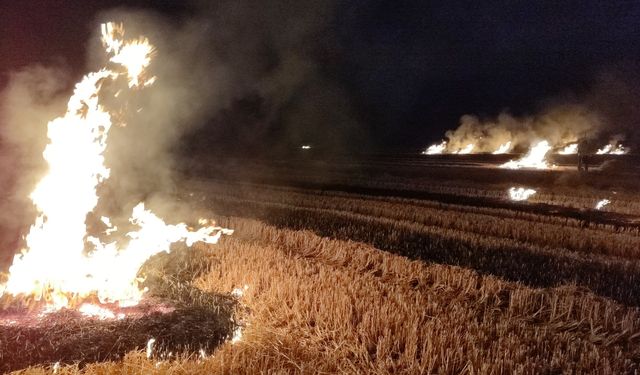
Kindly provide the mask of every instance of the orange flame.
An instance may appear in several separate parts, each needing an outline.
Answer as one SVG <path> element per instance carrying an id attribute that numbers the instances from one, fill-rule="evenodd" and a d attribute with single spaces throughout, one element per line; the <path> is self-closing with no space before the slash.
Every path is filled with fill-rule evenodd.
<path id="1" fill-rule="evenodd" d="M 49 143 L 42 154 L 49 167 L 48 173 L 38 184 L 30 197 L 39 213 L 26 238 L 27 248 L 14 258 L 6 284 L 0 286 L 0 294 L 23 295 L 45 301 L 49 311 L 71 306 L 72 301 L 95 295 L 102 302 L 116 303 L 120 306 L 137 305 L 145 291 L 139 287 L 138 270 L 149 257 L 163 251 L 168 251 L 171 243 L 182 242 L 189 246 L 196 242 L 216 243 L 222 234 L 232 234 L 231 230 L 209 225 L 191 232 L 185 224 L 169 225 L 146 209 L 142 203 L 134 208 L 130 221 L 141 229 L 127 234 L 131 241 L 125 249 L 118 248 L 116 243 L 103 243 L 97 238 L 87 235 L 86 217 L 98 204 L 97 186 L 109 177 L 109 170 L 104 164 L 104 153 L 113 118 L 100 103 L 99 96 L 103 81 L 115 80 L 125 73 L 130 87 L 152 85 L 154 77 L 143 82 L 141 78 L 151 61 L 153 47 L 145 37 L 130 41 L 123 40 L 124 27 L 109 22 L 102 25 L 102 39 L 111 62 L 124 69 L 124 73 L 107 68 L 86 75 L 76 86 L 64 116 L 53 120 L 48 125 Z M 101 217 L 110 233 L 117 231 L 108 217 Z M 87 254 L 84 250 L 88 244 L 93 249 Z"/>

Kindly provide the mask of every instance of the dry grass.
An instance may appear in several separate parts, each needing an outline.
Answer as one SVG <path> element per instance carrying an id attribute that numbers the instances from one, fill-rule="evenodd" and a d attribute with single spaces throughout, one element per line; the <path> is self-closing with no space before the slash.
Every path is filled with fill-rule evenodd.
<path id="1" fill-rule="evenodd" d="M 121 359 L 127 353 L 133 350 L 144 349 L 150 339 L 156 340 L 154 351 L 161 353 L 177 353 L 184 352 L 197 353 L 200 349 L 211 351 L 231 334 L 233 324 L 229 312 L 224 313 L 219 310 L 198 307 L 178 308 L 170 312 L 154 311 L 152 306 L 148 308 L 154 312 L 146 312 L 141 316 L 131 317 L 120 320 L 102 320 L 82 316 L 76 312 L 67 311 L 50 314 L 33 326 L 24 326 L 21 321 L 16 325 L 2 325 L 0 335 L 0 372 L 20 369 L 34 364 L 73 363 L 83 366 L 89 363 Z"/>
<path id="2" fill-rule="evenodd" d="M 585 229 L 583 222 L 570 218 L 558 218 L 552 221 L 548 220 L 549 216 L 530 214 L 513 215 L 514 211 L 487 208 L 471 210 L 467 207 L 436 202 L 408 200 L 389 198 L 374 198 L 350 194 L 335 195 L 317 191 L 295 191 L 256 186 L 250 190 L 232 189 L 227 186 L 221 186 L 218 191 L 208 191 L 217 200 L 238 200 L 252 204 L 278 203 L 297 207 L 339 211 L 392 219 L 398 221 L 409 221 L 425 225 L 494 237 L 506 238 L 543 247 L 553 247 L 586 253 L 603 254 L 640 260 L 640 233 L 637 228 L 621 231 L 613 227 L 593 225 Z M 210 190 L 215 185 L 208 184 Z"/>
<path id="3" fill-rule="evenodd" d="M 254 221 L 243 219 L 229 222 L 241 235 L 226 239 L 207 254 L 213 265 L 211 271 L 203 275 L 193 284 L 207 292 L 222 292 L 249 285 L 240 301 L 246 308 L 246 324 L 241 342 L 223 344 L 212 356 L 183 358 L 173 361 L 148 360 L 142 352 L 131 352 L 121 361 L 87 365 L 83 372 L 89 374 L 124 373 L 234 373 L 537 373 L 630 373 L 640 369 L 640 311 L 617 304 L 574 286 L 544 289 L 533 289 L 457 267 L 432 265 L 383 252 L 364 244 L 319 237 L 311 232 L 279 229 Z M 60 368 L 58 373 L 78 374 L 78 366 Z M 43 369 L 31 368 L 24 373 L 42 373 Z"/>
<path id="4" fill-rule="evenodd" d="M 236 300 L 227 294 L 206 292 L 191 285 L 193 278 L 207 271 L 210 265 L 201 250 L 176 249 L 173 253 L 158 255 L 146 264 L 142 271 L 147 277 L 144 285 L 150 289 L 146 298 L 140 306 L 112 310 L 116 314 L 121 313 L 127 316 L 123 319 L 102 319 L 84 316 L 73 310 L 65 310 L 40 316 L 38 302 L 21 299 L 0 298 L 0 333 L 0 372 L 24 368 L 30 365 L 58 363 L 76 363 L 79 367 L 90 363 L 120 359 L 132 350 L 144 349 L 151 338 L 155 339 L 154 352 L 164 355 L 169 353 L 180 354 L 197 353 L 201 350 L 211 351 L 231 335 L 236 326 L 234 315 Z"/>
<path id="5" fill-rule="evenodd" d="M 291 165 L 242 164 L 246 179 L 263 182 L 274 171 L 284 172 L 273 181 L 298 188 L 232 183 L 188 183 L 199 208 L 231 216 L 219 224 L 236 229 L 234 235 L 211 247 L 200 245 L 192 252 L 182 251 L 154 258 L 143 270 L 156 297 L 193 311 L 220 313 L 222 306 L 242 328 L 242 340 L 219 344 L 206 319 L 195 320 L 173 337 L 166 336 L 165 348 L 181 350 L 171 361 L 159 356 L 148 358 L 143 350 L 120 351 L 121 357 L 81 358 L 81 362 L 57 368 L 57 374 L 139 374 L 280 373 L 473 374 L 640 373 L 640 232 L 634 223 L 617 223 L 601 216 L 592 219 L 577 208 L 554 213 L 554 207 L 537 210 L 503 201 L 506 188 L 512 184 L 547 187 L 534 198 L 537 202 L 590 208 L 593 200 L 608 192 L 618 180 L 603 181 L 571 175 L 562 183 L 562 174 L 495 171 L 478 168 L 454 169 L 420 165 L 404 166 L 400 165 L 317 165 L 307 168 Z M 628 187 L 638 185 L 625 179 L 611 209 L 619 213 L 640 214 L 640 203 Z M 27 368 L 24 374 L 49 373 L 54 368 L 45 366 Z M 69 338 L 83 326 L 58 324 Z M 227 297 L 233 289 L 245 291 L 236 304 Z M 0 334 L 0 352 L 12 342 Z M 317 190 L 337 187 L 345 192 Z M 234 169 L 225 178 L 235 180 Z"/>
<path id="6" fill-rule="evenodd" d="M 430 225 L 425 225 L 409 220 L 398 220 L 337 210 L 300 207 L 288 204 L 218 198 L 208 201 L 218 212 L 245 217 L 254 217 L 279 227 L 311 230 L 320 235 L 339 239 L 363 242 L 379 249 L 426 261 L 471 268 L 485 274 L 495 275 L 511 281 L 518 281 L 534 287 L 549 287 L 571 283 L 587 288 L 598 294 L 628 305 L 640 306 L 640 262 L 602 255 L 573 252 L 560 247 L 540 246 L 513 240 L 510 236 L 501 237 Z"/>
<path id="7" fill-rule="evenodd" d="M 197 166 L 189 171 L 191 175 L 221 178 L 230 181 L 246 181 L 329 190 L 341 190 L 353 192 L 368 190 L 367 194 L 378 195 L 391 193 L 397 196 L 407 196 L 429 194 L 442 194 L 460 198 L 466 197 L 507 199 L 507 189 L 512 186 L 527 186 L 539 191 L 530 201 L 561 206 L 592 209 L 597 201 L 608 197 L 613 201 L 607 209 L 626 214 L 640 215 L 640 203 L 636 196 L 637 187 L 640 182 L 640 175 L 624 173 L 617 174 L 594 172 L 587 174 L 579 174 L 572 171 L 540 171 L 469 167 L 462 163 L 437 164 L 420 162 L 412 163 L 406 159 L 388 161 L 384 157 L 380 159 L 315 161 L 293 161 L 276 163 L 272 161 L 242 160 L 239 168 L 237 164 L 224 165 L 217 160 L 211 163 L 202 163 L 199 159 Z M 482 155 L 471 155 L 467 161 L 473 163 L 475 159 L 481 159 Z"/>

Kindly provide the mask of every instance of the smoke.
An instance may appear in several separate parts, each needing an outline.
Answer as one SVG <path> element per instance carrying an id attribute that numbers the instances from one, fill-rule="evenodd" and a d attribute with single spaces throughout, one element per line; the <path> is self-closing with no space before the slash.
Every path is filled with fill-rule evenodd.
<path id="1" fill-rule="evenodd" d="M 0 249 L 15 249 L 18 244 L 19 235 L 24 228 L 31 224 L 34 216 L 34 211 L 28 196 L 47 169 L 41 153 L 47 142 L 46 124 L 49 120 L 63 114 L 68 96 L 69 72 L 59 66 L 47 67 L 40 65 L 35 65 L 9 74 L 7 86 L 0 94 L 0 170 L 0 230 Z M 10 252 L 0 252 L 0 265 L 9 260 Z"/>
<path id="2" fill-rule="evenodd" d="M 119 98 L 129 104 L 122 117 L 127 127 L 112 129 L 106 159 L 114 177 L 104 188 L 103 195 L 109 195 L 107 211 L 113 216 L 119 208 L 125 214 L 139 200 L 150 199 L 150 195 L 172 192 L 177 153 L 184 158 L 211 161 L 209 156 L 241 150 L 252 154 L 279 153 L 288 150 L 298 150 L 301 144 L 313 144 L 315 148 L 343 151 L 354 147 L 353 138 L 366 138 L 351 108 L 347 92 L 323 70 L 324 60 L 329 58 L 326 52 L 334 43 L 330 29 L 335 10 L 333 1 L 276 1 L 265 7 L 258 7 L 253 1 L 196 2 L 194 13 L 181 19 L 170 19 L 148 11 L 125 9 L 116 9 L 100 15 L 98 21 L 122 22 L 129 37 L 146 36 L 157 49 L 148 73 L 158 78 L 150 88 L 134 92 L 132 97 Z M 101 66 L 104 62 L 104 53 L 96 35 L 92 40 L 89 56 L 90 65 Z"/>
<path id="3" fill-rule="evenodd" d="M 522 152 L 540 140 L 546 140 L 556 149 L 578 142 L 582 152 L 595 153 L 597 149 L 609 144 L 613 146 L 623 144 L 637 150 L 640 145 L 640 108 L 640 76 L 638 66 L 629 64 L 608 67 L 596 76 L 589 90 L 578 99 L 564 97 L 547 100 L 536 114 L 528 116 L 515 116 L 504 110 L 495 118 L 481 118 L 475 115 L 463 115 L 457 129 L 446 132 L 447 144 L 445 152 L 454 153 L 465 148 L 470 144 L 474 145 L 473 152 L 493 152 L 510 141 L 510 151 Z"/>
<path id="4" fill-rule="evenodd" d="M 546 140 L 555 147 L 561 147 L 565 145 L 594 138 L 601 132 L 603 125 L 601 115 L 581 104 L 565 104 L 553 106 L 534 116 L 525 116 L 517 117 L 505 112 L 501 113 L 495 119 L 483 121 L 473 115 L 465 115 L 461 117 L 460 125 L 456 130 L 445 133 L 448 140 L 447 151 L 454 152 L 470 144 L 475 144 L 474 152 L 493 152 L 508 142 L 511 142 L 511 151 L 524 150 L 537 141 Z"/>
<path id="5" fill-rule="evenodd" d="M 152 86 L 112 98 L 118 90 L 117 84 L 105 88 L 104 104 L 115 110 L 114 120 L 126 126 L 111 128 L 105 157 L 107 166 L 111 169 L 111 178 L 101 187 L 98 211 L 115 219 L 128 217 L 132 206 L 140 200 L 150 201 L 162 207 L 163 197 L 175 190 L 176 155 L 204 159 L 219 148 L 252 151 L 254 147 L 269 151 L 298 148 L 302 142 L 334 150 L 354 147 L 349 142 L 355 136 L 363 140 L 363 131 L 351 108 L 349 95 L 325 67 L 333 58 L 331 51 L 336 47 L 331 31 L 335 8 L 335 1 L 275 1 L 264 7 L 248 0 L 224 1 L 194 3 L 191 14 L 169 17 L 147 10 L 119 8 L 98 15 L 93 26 L 94 33 L 87 41 L 87 59 L 83 73 L 97 69 L 105 64 L 106 58 L 99 36 L 99 24 L 108 20 L 124 24 L 126 38 L 147 37 L 156 48 L 148 74 L 158 77 Z M 15 231 L 24 233 L 34 216 L 28 196 L 47 169 L 41 155 L 46 143 L 46 126 L 49 121 L 63 114 L 75 79 L 65 68 L 36 66 L 11 74 L 0 104 L 1 163 L 3 171 L 0 181 L 4 194 L 0 203 L 0 224 L 9 237 L 16 238 Z M 223 134 L 233 134 L 236 140 L 227 147 L 216 139 Z M 16 249 L 12 244 L 2 248 Z"/>
<path id="6" fill-rule="evenodd" d="M 227 65 L 235 75 L 230 82 L 241 93 L 232 97 L 232 106 L 225 108 L 224 116 L 213 118 L 214 126 L 204 134 L 213 137 L 220 132 L 227 142 L 213 142 L 218 147 L 242 145 L 242 149 L 252 154 L 269 154 L 298 150 L 301 144 L 312 144 L 315 149 L 327 149 L 333 151 L 349 151 L 368 138 L 352 108 L 350 96 L 329 68 L 339 57 L 339 44 L 334 29 L 337 2 L 333 0 L 303 1 L 278 0 L 270 2 L 268 6 L 256 6 L 255 2 L 247 0 L 202 2 L 197 14 L 204 15 L 210 31 L 211 45 L 215 46 L 215 66 Z M 237 121 L 243 123 L 241 127 L 232 125 Z M 196 136 L 203 140 L 201 131 Z M 212 142 L 203 143 L 205 148 Z M 225 151 L 235 151 L 227 147 Z"/>
<path id="7" fill-rule="evenodd" d="M 602 131 L 602 137 L 622 141 L 629 144 L 636 150 L 640 150 L 640 63 L 622 62 L 609 67 L 598 74 L 593 88 L 587 97 L 586 103 L 600 113 L 605 122 Z"/>
<path id="8" fill-rule="evenodd" d="M 226 65 L 215 65 L 212 54 L 208 50 L 206 25 L 196 21 L 172 22 L 159 15 L 143 11 L 113 10 L 99 16 L 99 23 L 110 20 L 124 24 L 126 38 L 136 38 L 141 35 L 146 36 L 156 49 L 147 74 L 157 78 L 151 86 L 137 90 L 122 90 L 118 87 L 109 88 L 111 93 L 120 91 L 121 95 L 107 102 L 114 108 L 120 108 L 118 120 L 125 126 L 111 128 L 104 161 L 111 170 L 111 177 L 101 188 L 101 201 L 98 210 L 112 216 L 128 217 L 133 206 L 140 201 L 151 200 L 152 195 L 170 193 L 174 190 L 175 150 L 185 134 L 201 125 L 210 116 L 225 106 L 235 94 L 231 80 L 233 76 Z M 105 56 L 97 30 L 89 50 L 90 65 L 100 66 L 104 64 Z"/>

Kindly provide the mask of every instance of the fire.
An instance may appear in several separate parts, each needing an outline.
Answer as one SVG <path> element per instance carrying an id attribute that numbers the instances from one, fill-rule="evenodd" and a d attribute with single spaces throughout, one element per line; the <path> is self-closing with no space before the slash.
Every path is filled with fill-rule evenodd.
<path id="1" fill-rule="evenodd" d="M 147 39 L 142 37 L 137 40 L 128 41 L 125 44 L 121 38 L 124 36 L 124 28 L 120 25 L 113 23 L 104 23 L 101 28 L 102 34 L 102 40 L 107 52 L 112 54 L 110 61 L 120 65 L 126 69 L 129 84 L 129 88 L 140 85 L 140 79 L 144 71 L 149 65 L 151 61 L 151 57 L 154 47 L 149 43 Z M 152 77 L 144 83 L 145 86 L 151 84 L 155 81 L 155 77 Z"/>
<path id="2" fill-rule="evenodd" d="M 596 154 L 600 155 L 603 154 L 609 154 L 611 151 L 613 147 L 613 145 L 609 144 L 602 148 L 597 150 Z"/>
<path id="3" fill-rule="evenodd" d="M 424 151 L 420 154 L 427 155 L 433 155 L 446 153 L 451 154 L 470 154 L 475 148 L 475 144 L 471 143 L 462 148 L 460 148 L 455 151 L 447 151 L 448 144 L 447 141 L 443 141 L 438 144 L 434 144 L 430 146 Z"/>
<path id="4" fill-rule="evenodd" d="M 507 142 L 499 146 L 498 149 L 491 153 L 494 154 L 503 154 L 509 152 L 511 149 L 512 142 L 510 141 Z"/>
<path id="5" fill-rule="evenodd" d="M 36 300 L 45 302 L 49 311 L 73 306 L 90 296 L 96 296 L 101 303 L 114 303 L 120 306 L 137 305 L 145 291 L 139 287 L 138 270 L 149 257 L 163 251 L 168 251 L 171 243 L 182 242 L 189 246 L 196 242 L 216 243 L 222 234 L 232 234 L 231 230 L 209 225 L 191 232 L 185 224 L 169 225 L 149 211 L 140 203 L 134 208 L 130 221 L 140 229 L 126 234 L 130 242 L 122 249 L 116 242 L 103 243 L 97 238 L 87 234 L 86 216 L 94 210 L 98 202 L 97 186 L 109 178 L 109 169 L 103 164 L 109 131 L 112 125 L 112 116 L 101 104 L 99 98 L 103 83 L 126 75 L 129 88 L 148 86 L 153 80 L 142 81 L 141 77 L 150 63 L 153 46 L 144 38 L 132 41 L 123 40 L 124 28 L 108 22 L 102 26 L 102 40 L 110 59 L 118 68 L 105 68 L 87 75 L 76 85 L 65 115 L 48 123 L 49 143 L 42 154 L 50 168 L 30 196 L 39 214 L 26 237 L 26 248 L 14 258 L 6 285 L 0 285 L 0 294 L 32 296 Z M 107 227 L 108 235 L 118 231 L 104 215 L 101 220 Z M 95 312 L 95 308 L 85 307 L 88 313 Z"/>
<path id="6" fill-rule="evenodd" d="M 608 199 L 602 199 L 598 201 L 595 207 L 596 210 L 601 210 L 606 206 L 612 202 Z"/>
<path id="7" fill-rule="evenodd" d="M 529 199 L 532 195 L 536 193 L 536 190 L 533 189 L 520 187 L 520 188 L 511 187 L 508 191 L 509 193 L 510 199 L 514 201 L 525 201 Z"/>
<path id="8" fill-rule="evenodd" d="M 598 152 L 595 153 L 599 155 L 606 154 L 620 155 L 627 154 L 629 150 L 620 144 L 615 145 L 614 143 L 611 143 L 596 151 Z"/>
<path id="9" fill-rule="evenodd" d="M 233 336 L 231 339 L 231 343 L 234 344 L 235 344 L 241 341 L 243 336 L 243 328 L 240 326 L 239 326 L 234 330 L 233 335 Z"/>
<path id="10" fill-rule="evenodd" d="M 101 320 L 116 319 L 122 319 L 126 316 L 121 313 L 117 315 L 112 311 L 106 308 L 94 304 L 86 303 L 81 305 L 78 309 L 78 311 L 87 316 L 95 317 Z"/>
<path id="11" fill-rule="evenodd" d="M 573 143 L 568 145 L 558 152 L 558 153 L 562 155 L 566 155 L 577 154 L 578 149 L 578 145 L 577 143 Z"/>
<path id="12" fill-rule="evenodd" d="M 523 168 L 542 169 L 547 169 L 554 166 L 550 166 L 545 158 L 551 149 L 549 142 L 543 140 L 534 145 L 525 156 L 518 160 L 512 160 L 501 165 L 500 168 L 517 169 Z"/>
<path id="13" fill-rule="evenodd" d="M 439 144 L 435 144 L 430 146 L 424 151 L 421 153 L 427 155 L 442 154 L 445 150 L 447 146 L 447 141 L 443 141 Z"/>
<path id="14" fill-rule="evenodd" d="M 468 144 L 468 145 L 461 149 L 460 149 L 456 152 L 453 153 L 457 154 L 470 154 L 473 150 L 475 147 L 475 145 L 473 144 Z"/>
<path id="15" fill-rule="evenodd" d="M 156 339 L 154 338 L 150 338 L 147 343 L 146 348 L 146 357 L 149 358 L 152 356 L 153 352 L 153 347 L 155 343 Z"/>

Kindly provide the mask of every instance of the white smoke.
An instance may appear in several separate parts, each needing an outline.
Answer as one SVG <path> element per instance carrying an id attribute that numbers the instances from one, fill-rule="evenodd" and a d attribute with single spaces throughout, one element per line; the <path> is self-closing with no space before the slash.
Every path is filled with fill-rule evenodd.
<path id="1" fill-rule="evenodd" d="M 473 115 L 465 115 L 461 117 L 460 124 L 456 130 L 446 132 L 447 145 L 445 153 L 455 153 L 473 143 L 475 153 L 493 153 L 502 148 L 510 142 L 510 150 L 524 151 L 530 147 L 532 143 L 542 139 L 546 140 L 555 148 L 563 147 L 569 144 L 597 137 L 602 127 L 602 120 L 598 114 L 579 104 L 566 104 L 552 107 L 534 116 L 527 116 L 517 117 L 505 112 L 499 114 L 495 119 L 483 120 Z"/>

